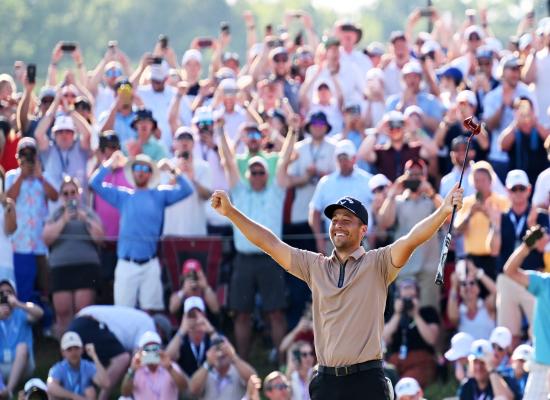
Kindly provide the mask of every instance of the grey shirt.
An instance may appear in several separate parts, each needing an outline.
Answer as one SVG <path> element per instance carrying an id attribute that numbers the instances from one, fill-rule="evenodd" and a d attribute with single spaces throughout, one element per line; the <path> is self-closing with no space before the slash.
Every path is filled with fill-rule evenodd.
<path id="1" fill-rule="evenodd" d="M 65 226 L 57 239 L 50 247 L 49 264 L 51 268 L 67 266 L 91 265 L 99 265 L 100 261 L 97 247 L 87 229 L 85 222 L 77 219 L 71 219 Z M 61 206 L 52 214 L 48 222 L 54 222 L 60 219 L 65 211 L 65 206 Z M 88 217 L 99 221 L 97 216 L 90 208 L 85 208 Z"/>

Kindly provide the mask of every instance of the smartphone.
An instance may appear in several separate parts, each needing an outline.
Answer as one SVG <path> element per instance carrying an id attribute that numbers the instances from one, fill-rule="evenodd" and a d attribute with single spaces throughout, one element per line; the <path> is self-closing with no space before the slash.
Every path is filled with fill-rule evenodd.
<path id="1" fill-rule="evenodd" d="M 539 225 L 533 231 L 532 230 L 530 235 L 526 235 L 526 237 L 524 237 L 524 241 L 526 245 L 530 248 L 534 246 L 537 241 L 542 238 L 545 232 L 544 228 L 543 228 Z"/>
<path id="2" fill-rule="evenodd" d="M 166 35 L 162 34 L 160 34 L 158 38 L 158 42 L 160 43 L 160 47 L 163 49 L 166 49 L 168 46 L 168 38 Z"/>
<path id="3" fill-rule="evenodd" d="M 481 202 L 483 202 L 483 195 L 480 191 L 476 192 L 476 201 Z"/>
<path id="4" fill-rule="evenodd" d="M 144 365 L 148 365 L 159 364 L 160 362 L 160 353 L 157 351 L 142 351 L 142 354 L 141 361 Z"/>
<path id="5" fill-rule="evenodd" d="M 455 266 L 456 275 L 459 281 L 463 281 L 466 280 L 467 274 L 467 267 L 466 262 L 468 262 L 464 259 L 458 259 Z"/>
<path id="6" fill-rule="evenodd" d="M 429 8 L 431 7 L 426 7 L 421 9 L 421 17 L 432 17 L 433 13 L 433 9 Z"/>
<path id="7" fill-rule="evenodd" d="M 213 40 L 210 38 L 199 38 L 198 41 L 198 46 L 201 48 L 208 48 L 212 46 L 213 44 Z"/>
<path id="8" fill-rule="evenodd" d="M 161 57 L 153 57 L 152 59 L 152 63 L 155 64 L 162 64 L 163 60 L 163 58 Z"/>
<path id="9" fill-rule="evenodd" d="M 116 48 L 118 45 L 118 41 L 114 40 L 110 40 L 108 43 L 108 47 L 112 53 L 114 53 L 116 52 Z"/>
<path id="10" fill-rule="evenodd" d="M 526 14 L 526 18 L 529 19 L 534 19 L 535 17 L 535 12 L 536 11 L 532 10 L 530 11 Z"/>
<path id="11" fill-rule="evenodd" d="M 230 26 L 228 22 L 224 21 L 223 20 L 220 24 L 220 32 L 228 35 L 231 33 L 230 30 Z"/>
<path id="12" fill-rule="evenodd" d="M 61 46 L 61 50 L 68 53 L 72 52 L 76 50 L 77 44 L 76 42 L 62 42 Z"/>
<path id="13" fill-rule="evenodd" d="M 29 64 L 27 67 L 27 79 L 29 83 L 35 83 L 36 81 L 36 64 Z"/>
<path id="14" fill-rule="evenodd" d="M 271 24 L 267 24 L 265 27 L 265 34 L 266 36 L 274 34 L 273 33 L 273 25 Z"/>

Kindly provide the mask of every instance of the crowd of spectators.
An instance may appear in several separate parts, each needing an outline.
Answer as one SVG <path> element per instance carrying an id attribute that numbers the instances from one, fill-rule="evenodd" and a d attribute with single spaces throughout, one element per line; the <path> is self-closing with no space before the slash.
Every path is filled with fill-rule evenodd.
<path id="1" fill-rule="evenodd" d="M 119 393 L 122 399 L 261 399 L 309 399 L 308 384 L 316 363 L 309 290 L 304 282 L 286 273 L 210 207 L 208 200 L 213 190 L 228 190 L 235 206 L 293 246 L 327 255 L 332 253 L 324 207 L 347 195 L 363 201 L 370 213 L 366 249 L 379 248 L 408 233 L 415 224 L 434 211 L 457 181 L 466 155 L 464 208 L 457 213 L 444 288 L 433 285 L 443 234 L 430 239 L 415 252 L 388 291 L 383 335 L 385 366 L 399 400 L 421 399 L 425 389 L 452 369 L 459 399 L 547 399 L 550 382 L 550 275 L 550 246 L 540 227 L 549 229 L 550 191 L 550 78 L 550 18 L 538 20 L 529 12 L 507 41 L 495 39 L 485 10 L 469 10 L 451 26 L 434 7 L 411 12 L 402 31 L 393 31 L 385 44 L 372 41 L 357 24 L 340 20 L 323 32 L 304 11 L 287 12 L 281 26 L 267 26 L 261 35 L 251 12 L 245 12 L 247 54 L 232 53 L 232 35 L 224 23 L 218 37 L 194 39 L 179 61 L 167 38 L 162 35 L 152 51 L 143 54 L 136 69 L 115 41 L 110 42 L 102 59 L 95 66 L 85 61 L 78 43 L 60 42 L 54 48 L 44 85 L 35 68 L 16 61 L 14 71 L 0 76 L 0 398 L 22 398 L 107 399 Z M 176 266 L 180 280 L 171 283 L 159 242 L 167 238 L 193 241 L 206 237 L 222 240 L 223 254 L 218 276 L 212 277 L 206 263 L 189 257 Z M 61 359 L 50 367 L 46 382 L 32 376 L 43 350 L 32 344 L 37 335 L 59 339 Z M 483 127 L 466 154 L 468 132 L 461 121 L 472 115 Z M 262 381 L 250 356 L 255 345 L 271 371 Z M 431 20 L 432 31 L 417 31 L 420 20 Z M 62 60 L 74 62 L 74 67 L 61 71 Z"/>

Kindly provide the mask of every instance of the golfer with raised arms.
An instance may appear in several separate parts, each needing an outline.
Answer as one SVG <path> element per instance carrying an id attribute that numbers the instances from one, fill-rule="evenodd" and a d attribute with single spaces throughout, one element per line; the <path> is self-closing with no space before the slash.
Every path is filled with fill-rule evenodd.
<path id="1" fill-rule="evenodd" d="M 229 218 L 248 240 L 269 255 L 287 271 L 306 282 L 311 289 L 315 346 L 319 364 L 318 370 L 312 379 L 309 388 L 311 400 L 363 399 L 385 400 L 390 397 L 382 367 L 381 337 L 384 323 L 383 317 L 388 285 L 392 282 L 415 249 L 434 235 L 452 212 L 453 206 L 462 207 L 463 191 L 456 184 L 439 208 L 432 214 L 415 225 L 409 233 L 388 246 L 366 252 L 360 244 L 367 232 L 368 216 L 366 209 L 360 201 L 349 197 L 344 197 L 324 210 L 325 215 L 331 220 L 329 235 L 335 249 L 330 257 L 291 247 L 282 241 L 269 230 L 251 220 L 234 207 L 225 192 L 216 190 L 211 199 L 211 205 L 217 212 Z"/>

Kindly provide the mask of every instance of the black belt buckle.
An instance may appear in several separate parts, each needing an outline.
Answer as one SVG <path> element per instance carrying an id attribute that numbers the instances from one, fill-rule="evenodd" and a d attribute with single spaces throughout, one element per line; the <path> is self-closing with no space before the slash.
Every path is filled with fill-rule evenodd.
<path id="1" fill-rule="evenodd" d="M 350 366 L 343 366 L 339 367 L 334 367 L 335 376 L 346 376 L 352 373 Z M 343 372 L 338 372 L 341 371 Z"/>

